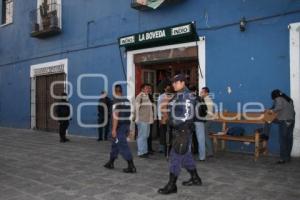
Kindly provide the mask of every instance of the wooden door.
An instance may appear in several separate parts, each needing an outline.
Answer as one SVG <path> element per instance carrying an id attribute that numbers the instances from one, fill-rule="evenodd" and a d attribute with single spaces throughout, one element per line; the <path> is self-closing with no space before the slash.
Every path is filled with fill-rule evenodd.
<path id="1" fill-rule="evenodd" d="M 40 76 L 36 78 L 36 125 L 37 129 L 41 130 L 54 132 L 58 132 L 58 122 L 51 117 L 51 108 L 52 104 L 58 102 L 59 100 L 60 99 L 55 99 L 51 94 L 51 84 L 55 81 L 65 81 L 65 74 L 53 74 L 55 75 L 44 76 Z M 55 96 L 60 96 L 63 91 L 64 93 L 64 85 L 60 83 L 61 84 L 56 84 L 53 88 L 53 92 Z"/>
<path id="2" fill-rule="evenodd" d="M 47 124 L 46 114 L 45 114 L 47 110 L 47 105 L 46 101 L 47 97 L 47 76 L 39 76 L 37 77 L 36 78 L 36 128 L 39 130 L 46 130 Z"/>

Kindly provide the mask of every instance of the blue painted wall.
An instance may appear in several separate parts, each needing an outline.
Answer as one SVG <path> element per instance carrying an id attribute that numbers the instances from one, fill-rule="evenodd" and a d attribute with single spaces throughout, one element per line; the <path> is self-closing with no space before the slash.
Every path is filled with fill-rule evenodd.
<path id="1" fill-rule="evenodd" d="M 13 24 L 0 27 L 0 126 L 24 128 L 30 128 L 30 80 L 29 75 L 30 65 L 66 58 L 69 60 L 69 71 L 68 78 L 75 88 L 77 77 L 84 73 L 100 73 L 107 74 L 110 86 L 115 80 L 124 80 L 118 46 L 117 38 L 121 36 L 190 21 L 196 21 L 199 35 L 206 37 L 206 62 L 207 84 L 215 94 L 215 102 L 224 102 L 224 108 L 235 112 L 237 102 L 260 101 L 268 107 L 271 105 L 269 94 L 272 89 L 279 88 L 289 94 L 289 37 L 288 24 L 300 21 L 300 12 L 296 13 L 248 23 L 245 32 L 240 32 L 238 25 L 217 29 L 211 28 L 239 21 L 243 16 L 247 19 L 270 16 L 300 9 L 300 1 L 294 0 L 232 0 L 228 1 L 216 0 L 188 0 L 153 11 L 138 11 L 130 8 L 130 0 L 88 0 L 62 0 L 63 16 L 63 33 L 55 37 L 44 39 L 30 38 L 31 28 L 29 14 L 31 10 L 35 9 L 37 4 L 35 0 L 27 1 L 15 0 Z M 84 81 L 83 86 L 85 94 L 94 95 L 98 94 L 102 87 L 101 81 L 94 79 Z M 96 129 L 84 129 L 79 127 L 75 115 L 70 127 L 70 133 L 79 135 L 96 136 Z M 88 123 L 95 123 L 97 114 L 94 107 L 84 108 L 83 122 Z M 278 153 L 277 135 L 275 129 L 270 144 L 271 152 Z M 75 93 L 70 100 L 76 111 L 78 105 L 83 102 Z M 232 93 L 228 94 L 227 87 L 232 88 Z"/>

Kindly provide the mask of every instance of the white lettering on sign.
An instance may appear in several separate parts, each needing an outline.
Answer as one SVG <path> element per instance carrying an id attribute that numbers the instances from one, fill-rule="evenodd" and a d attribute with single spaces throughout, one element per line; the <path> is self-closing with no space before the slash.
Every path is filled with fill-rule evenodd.
<path id="1" fill-rule="evenodd" d="M 135 37 L 133 36 L 128 36 L 130 37 L 121 38 L 120 41 L 120 45 L 123 45 L 135 43 Z"/>
<path id="2" fill-rule="evenodd" d="M 34 69 L 34 75 L 36 76 L 50 74 L 59 73 L 63 73 L 64 71 L 64 66 L 63 64 L 61 65 L 51 66 L 49 67 Z"/>
<path id="3" fill-rule="evenodd" d="M 172 36 L 180 35 L 188 33 L 192 30 L 191 29 L 190 25 L 187 25 L 183 26 L 172 28 L 171 32 Z"/>
<path id="4" fill-rule="evenodd" d="M 141 42 L 147 40 L 145 41 L 149 40 L 162 38 L 166 37 L 166 33 L 165 30 L 159 30 L 157 31 L 149 32 L 147 33 L 139 34 L 139 41 Z"/>

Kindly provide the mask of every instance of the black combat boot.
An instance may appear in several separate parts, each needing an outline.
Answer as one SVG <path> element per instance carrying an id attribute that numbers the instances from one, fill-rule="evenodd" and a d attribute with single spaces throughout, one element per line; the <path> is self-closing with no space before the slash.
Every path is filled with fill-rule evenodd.
<path id="1" fill-rule="evenodd" d="M 201 186 L 202 184 L 201 178 L 198 176 L 197 171 L 196 169 L 192 170 L 188 170 L 189 174 L 190 172 L 191 177 L 188 181 L 182 182 L 182 185 L 187 186 Z"/>
<path id="2" fill-rule="evenodd" d="M 137 171 L 135 166 L 134 165 L 133 160 L 129 160 L 127 161 L 128 163 L 128 168 L 123 169 L 123 172 L 126 173 L 136 173 L 136 171 Z"/>
<path id="3" fill-rule="evenodd" d="M 177 176 L 176 176 L 172 173 L 170 173 L 169 181 L 165 187 L 158 190 L 158 193 L 161 194 L 166 195 L 174 193 L 177 193 L 177 185 L 176 187 Z"/>
<path id="4" fill-rule="evenodd" d="M 110 159 L 104 166 L 105 168 L 110 169 L 114 169 L 114 159 Z"/>

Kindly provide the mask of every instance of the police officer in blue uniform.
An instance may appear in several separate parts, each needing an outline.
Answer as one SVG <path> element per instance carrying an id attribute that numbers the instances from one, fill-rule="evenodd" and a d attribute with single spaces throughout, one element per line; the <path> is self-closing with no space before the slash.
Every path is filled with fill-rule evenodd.
<path id="1" fill-rule="evenodd" d="M 170 154 L 170 166 L 169 170 L 170 172 L 169 181 L 166 186 L 158 190 L 158 193 L 162 194 L 166 194 L 177 193 L 177 189 L 176 182 L 179 175 L 182 167 L 183 167 L 190 173 L 191 177 L 189 180 L 182 183 L 185 186 L 198 186 L 202 185 L 201 178 L 198 176 L 196 167 L 195 162 L 191 153 L 191 143 L 193 123 L 194 119 L 195 97 L 187 88 L 185 84 L 186 80 L 185 75 L 179 74 L 174 77 L 172 81 L 174 89 L 177 92 L 173 99 L 170 101 L 169 108 L 170 112 L 169 115 L 169 125 L 173 131 L 173 137 L 172 148 Z"/>
<path id="2" fill-rule="evenodd" d="M 116 97 L 114 99 L 112 107 L 112 144 L 111 148 L 110 159 L 104 166 L 105 168 L 110 169 L 114 169 L 114 162 L 117 158 L 120 153 L 124 159 L 128 162 L 128 167 L 122 170 L 126 173 L 136 173 L 136 168 L 133 162 L 133 157 L 128 145 L 127 138 L 130 128 L 130 117 L 131 113 L 130 106 L 130 102 L 122 96 L 122 89 L 121 85 L 115 85 L 115 93 Z"/>
<path id="3" fill-rule="evenodd" d="M 69 122 L 71 118 L 70 113 L 70 105 L 67 99 L 68 94 L 64 92 L 64 93 L 61 94 L 62 97 L 61 102 L 56 108 L 56 113 L 57 117 L 61 118 L 59 121 L 59 128 L 60 142 L 63 143 L 71 141 L 67 138 L 66 137 L 66 130 L 67 130 L 69 126 Z"/>

